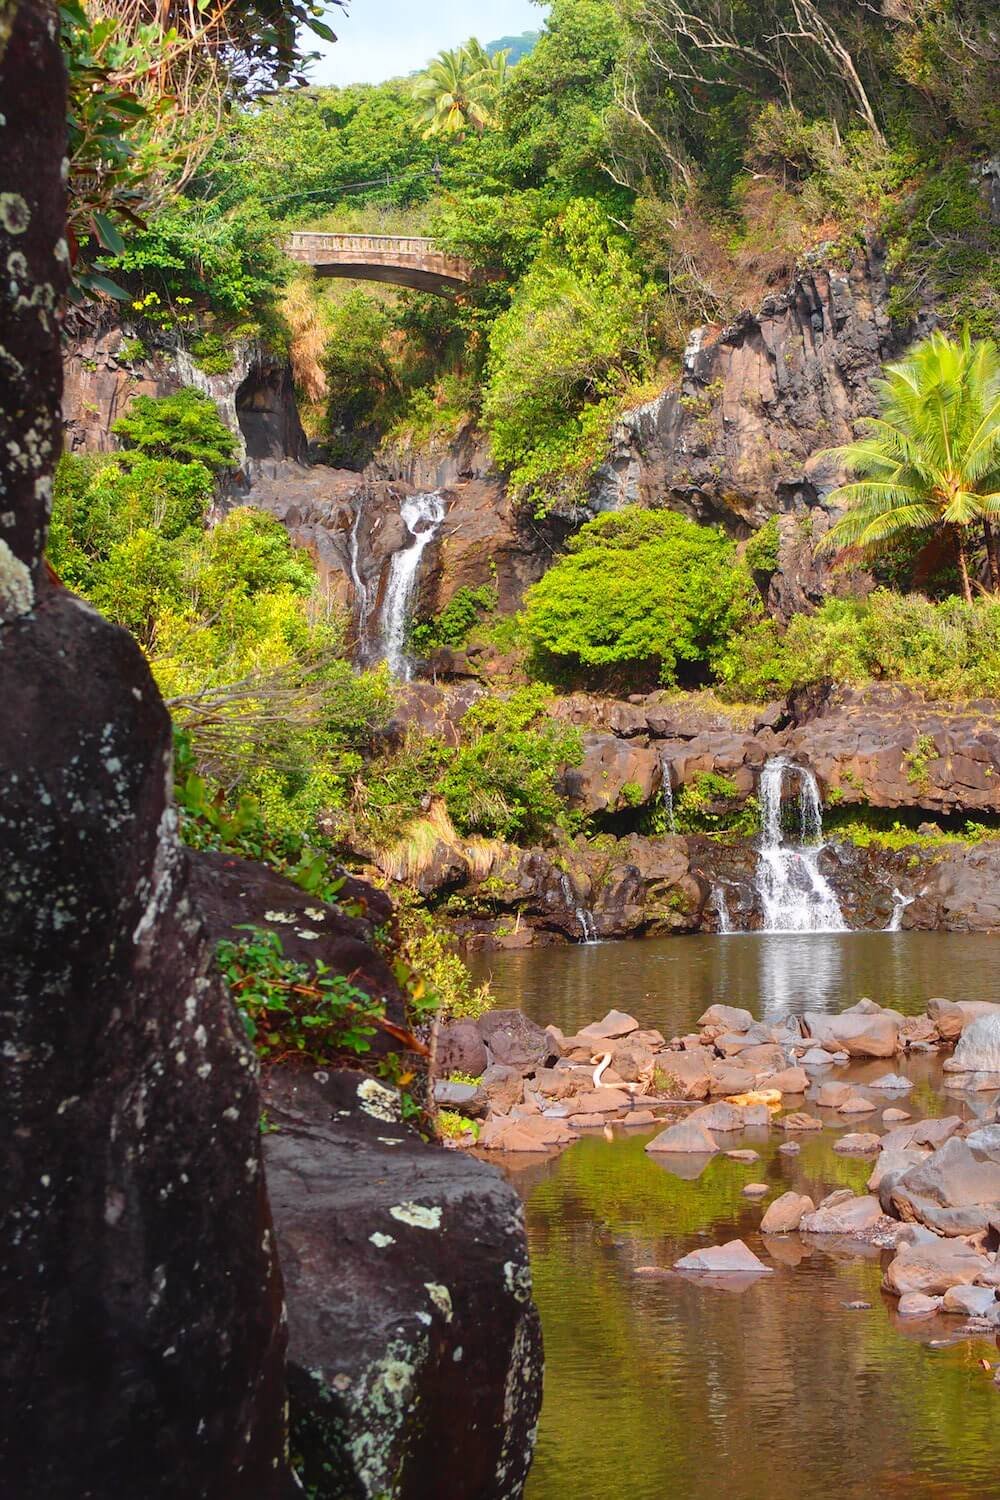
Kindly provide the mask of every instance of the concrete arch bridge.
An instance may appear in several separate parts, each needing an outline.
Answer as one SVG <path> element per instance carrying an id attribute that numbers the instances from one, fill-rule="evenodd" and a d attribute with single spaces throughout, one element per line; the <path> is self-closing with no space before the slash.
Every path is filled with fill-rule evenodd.
<path id="1" fill-rule="evenodd" d="M 313 267 L 317 275 L 377 281 L 448 296 L 473 281 L 473 267 L 467 260 L 437 250 L 432 239 L 423 237 L 358 234 L 341 234 L 297 231 L 290 234 L 283 249 L 291 259 Z"/>

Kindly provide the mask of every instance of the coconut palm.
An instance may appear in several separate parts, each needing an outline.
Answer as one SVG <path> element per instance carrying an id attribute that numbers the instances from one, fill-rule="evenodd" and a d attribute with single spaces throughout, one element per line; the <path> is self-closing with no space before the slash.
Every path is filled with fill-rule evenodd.
<path id="1" fill-rule="evenodd" d="M 869 554 L 900 535 L 914 531 L 944 529 L 950 533 L 955 549 L 965 599 L 972 602 L 967 551 L 970 527 L 983 527 L 993 590 L 1000 590 L 1000 554 L 993 522 L 1000 517 L 1000 353 L 992 339 L 972 340 L 967 332 L 958 340 L 937 332 L 917 346 L 906 359 L 887 367 L 884 379 L 876 383 L 881 415 L 864 419 L 865 434 L 857 441 L 829 452 L 859 477 L 831 492 L 829 501 L 849 508 L 820 543 L 822 550 L 850 544 Z"/>
<path id="2" fill-rule="evenodd" d="M 464 47 L 443 51 L 433 59 L 415 87 L 415 97 L 426 106 L 422 117 L 425 122 L 424 136 L 460 134 L 471 128 L 481 135 L 483 129 L 496 123 L 495 111 L 500 89 L 506 75 L 506 51 L 492 56 L 474 37 Z"/>

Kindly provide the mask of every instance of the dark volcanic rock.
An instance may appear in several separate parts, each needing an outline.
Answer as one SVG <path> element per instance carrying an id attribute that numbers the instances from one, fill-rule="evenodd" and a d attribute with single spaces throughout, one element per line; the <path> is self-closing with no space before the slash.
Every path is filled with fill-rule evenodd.
<path id="1" fill-rule="evenodd" d="M 0 852 L 5 898 L 0 904 L 0 1050 L 4 1059 L 0 1122 L 6 1156 L 0 1227 L 0 1309 L 5 1335 L 0 1355 L 0 1486 L 17 1500 L 252 1500 L 278 1500 L 289 1484 L 284 1454 L 282 1290 L 260 1164 L 255 1064 L 233 1005 L 209 970 L 210 954 L 189 899 L 170 795 L 171 737 L 168 717 L 137 645 L 65 591 L 43 583 L 41 560 L 52 466 L 58 451 L 59 331 L 56 313 L 68 265 L 61 166 L 65 150 L 65 82 L 55 7 L 31 3 L 12 10 L 0 49 L 0 91 L 5 117 L 0 300 L 5 398 L 0 405 L 0 625 Z"/>
<path id="2" fill-rule="evenodd" d="M 526 1477 L 541 1394 L 541 1345 L 538 1318 L 533 1305 L 520 1199 L 497 1171 L 470 1156 L 429 1146 L 399 1121 L 396 1094 L 355 1072 L 285 1076 L 273 1074 L 266 1095 L 269 1116 L 280 1128 L 265 1138 L 267 1172 L 287 1290 L 293 1443 L 303 1481 L 320 1500 L 391 1494 L 402 1500 L 517 1500 Z"/>

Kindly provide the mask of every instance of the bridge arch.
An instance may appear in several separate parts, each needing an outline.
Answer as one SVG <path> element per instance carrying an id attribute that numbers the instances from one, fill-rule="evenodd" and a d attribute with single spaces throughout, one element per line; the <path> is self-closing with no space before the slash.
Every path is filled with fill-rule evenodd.
<path id="1" fill-rule="evenodd" d="M 433 240 L 426 237 L 328 233 L 297 231 L 291 233 L 284 247 L 286 254 L 295 261 L 312 266 L 317 275 L 375 281 L 408 287 L 441 295 L 449 295 L 470 284 L 473 278 L 473 265 L 460 257 L 446 254 L 436 249 Z"/>

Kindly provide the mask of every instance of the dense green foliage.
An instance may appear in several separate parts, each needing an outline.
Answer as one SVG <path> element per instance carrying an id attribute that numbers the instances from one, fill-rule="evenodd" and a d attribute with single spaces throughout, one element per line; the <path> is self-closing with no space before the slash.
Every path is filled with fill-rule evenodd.
<path id="1" fill-rule="evenodd" d="M 221 420 L 214 402 L 194 388 L 188 387 L 166 397 L 136 396 L 125 414 L 112 424 L 112 432 L 124 441 L 125 446 L 153 458 L 179 461 L 182 465 L 196 463 L 214 470 L 222 469 L 232 462 L 237 452 L 235 437 Z"/>
<path id="2" fill-rule="evenodd" d="M 661 683 L 672 684 L 681 673 L 703 677 L 720 653 L 735 622 L 751 609 L 746 576 L 736 563 L 735 546 L 716 529 L 699 526 L 671 512 L 632 508 L 605 514 L 586 524 L 570 541 L 566 555 L 557 560 L 526 598 L 525 631 L 538 653 L 575 669 L 627 668 L 636 672 L 653 666 Z"/>

